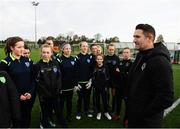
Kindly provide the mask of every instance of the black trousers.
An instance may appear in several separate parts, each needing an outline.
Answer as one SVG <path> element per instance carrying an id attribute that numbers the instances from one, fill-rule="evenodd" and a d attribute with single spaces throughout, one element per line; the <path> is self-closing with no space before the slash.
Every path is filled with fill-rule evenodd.
<path id="1" fill-rule="evenodd" d="M 115 113 L 116 115 L 120 115 L 120 113 L 122 105 L 123 99 L 125 103 L 125 112 L 123 120 L 125 122 L 126 119 L 127 121 L 127 97 L 125 97 L 123 91 L 124 93 L 124 90 L 117 88 L 115 90 Z"/>
<path id="2" fill-rule="evenodd" d="M 107 96 L 105 89 L 106 88 L 95 88 L 96 103 L 97 114 L 98 113 L 101 111 L 100 108 L 100 98 L 101 96 L 102 100 L 104 108 L 104 112 L 108 112 Z"/>
<path id="3" fill-rule="evenodd" d="M 72 113 L 72 102 L 73 94 L 73 90 L 69 91 L 62 91 L 62 93 L 60 99 L 60 105 L 63 113 L 64 111 L 64 105 L 66 102 L 66 112 L 67 110 L 66 117 L 67 119 L 71 119 Z"/>
<path id="4" fill-rule="evenodd" d="M 92 88 L 88 89 L 86 89 L 86 83 L 82 83 L 80 84 L 82 88 L 81 89 L 80 91 L 77 91 L 78 96 L 77 105 L 77 114 L 81 114 L 82 110 L 81 112 L 82 104 L 83 102 L 84 108 L 84 112 L 87 113 L 89 112 L 90 99 L 91 91 Z"/>
<path id="5" fill-rule="evenodd" d="M 29 128 L 31 120 L 31 98 L 30 100 L 20 101 L 21 115 L 21 120 L 19 124 L 21 125 L 18 125 L 22 128 Z"/>
<path id="6" fill-rule="evenodd" d="M 115 110 L 115 105 L 116 107 L 115 102 L 115 95 L 113 94 L 114 86 L 111 80 L 108 84 L 106 92 L 107 96 L 107 102 L 109 110 L 111 110 L 112 114 Z M 111 105 L 110 103 L 111 101 Z M 111 99 L 111 100 L 110 101 L 110 99 Z"/>
<path id="7" fill-rule="evenodd" d="M 115 113 L 116 115 L 120 115 L 121 107 L 123 99 L 123 96 L 119 88 L 115 88 Z"/>
<path id="8" fill-rule="evenodd" d="M 93 111 L 94 113 L 97 112 L 96 105 L 96 97 L 95 90 L 94 86 L 92 86 L 93 88 L 92 89 L 93 93 L 92 97 L 93 105 Z"/>
<path id="9" fill-rule="evenodd" d="M 49 122 L 51 116 L 51 112 L 53 108 L 55 112 L 55 116 L 56 115 L 58 121 L 61 125 L 61 126 L 65 128 L 67 127 L 67 123 L 63 116 L 63 113 L 60 111 L 63 111 L 59 108 L 61 108 L 60 105 L 60 100 L 57 96 L 56 98 L 43 98 L 39 99 L 41 108 L 42 118 L 42 125 L 45 129 L 46 128 L 50 127 Z"/>

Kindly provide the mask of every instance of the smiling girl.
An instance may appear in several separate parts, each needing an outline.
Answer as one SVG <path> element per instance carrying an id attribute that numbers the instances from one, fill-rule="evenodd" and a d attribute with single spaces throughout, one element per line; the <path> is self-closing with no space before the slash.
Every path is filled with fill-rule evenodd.
<path id="1" fill-rule="evenodd" d="M 20 104 L 21 112 L 21 116 L 22 118 L 20 123 L 20 127 L 24 127 L 28 128 L 30 124 L 31 116 L 31 112 L 30 103 L 34 87 L 32 73 L 32 65 L 33 65 L 30 59 L 22 56 L 24 49 L 24 42 L 22 38 L 20 37 L 11 37 L 6 40 L 5 53 L 7 56 L 5 59 L 0 62 L 0 70 L 6 71 L 10 76 L 14 83 L 18 92 Z"/>

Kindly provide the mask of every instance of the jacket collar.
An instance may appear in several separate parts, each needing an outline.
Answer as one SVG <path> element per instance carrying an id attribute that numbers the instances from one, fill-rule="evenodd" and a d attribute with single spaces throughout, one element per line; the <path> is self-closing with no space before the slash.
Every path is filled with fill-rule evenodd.
<path id="1" fill-rule="evenodd" d="M 13 53 L 10 53 L 10 58 L 14 61 L 17 59 L 11 54 Z"/>

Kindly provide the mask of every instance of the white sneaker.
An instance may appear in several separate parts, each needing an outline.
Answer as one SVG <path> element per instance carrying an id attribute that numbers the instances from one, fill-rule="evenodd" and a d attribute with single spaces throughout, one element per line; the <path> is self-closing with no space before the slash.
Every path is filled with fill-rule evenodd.
<path id="1" fill-rule="evenodd" d="M 94 116 L 91 114 L 86 115 L 90 118 L 92 118 Z"/>
<path id="2" fill-rule="evenodd" d="M 76 117 L 77 120 L 80 120 L 81 118 L 80 114 L 79 116 L 78 114 Z"/>
<path id="3" fill-rule="evenodd" d="M 41 123 L 40 124 L 40 129 L 44 129 Z"/>
<path id="4" fill-rule="evenodd" d="M 97 118 L 96 116 L 97 120 L 99 120 L 101 119 L 101 113 L 97 113 Z"/>
<path id="5" fill-rule="evenodd" d="M 49 121 L 50 126 L 53 128 L 57 127 L 56 126 L 56 124 L 51 121 Z"/>
<path id="6" fill-rule="evenodd" d="M 111 120 L 112 119 L 108 112 L 104 113 L 104 114 L 108 120 Z"/>

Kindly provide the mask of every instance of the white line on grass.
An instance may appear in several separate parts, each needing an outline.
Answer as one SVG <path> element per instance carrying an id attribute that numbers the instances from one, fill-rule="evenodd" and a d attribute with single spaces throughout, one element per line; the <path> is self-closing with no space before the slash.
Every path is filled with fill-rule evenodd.
<path id="1" fill-rule="evenodd" d="M 180 98 L 178 98 L 172 105 L 171 107 L 167 108 L 164 112 L 164 117 L 166 117 L 175 107 L 176 109 L 176 105 L 177 107 L 180 103 Z"/>

